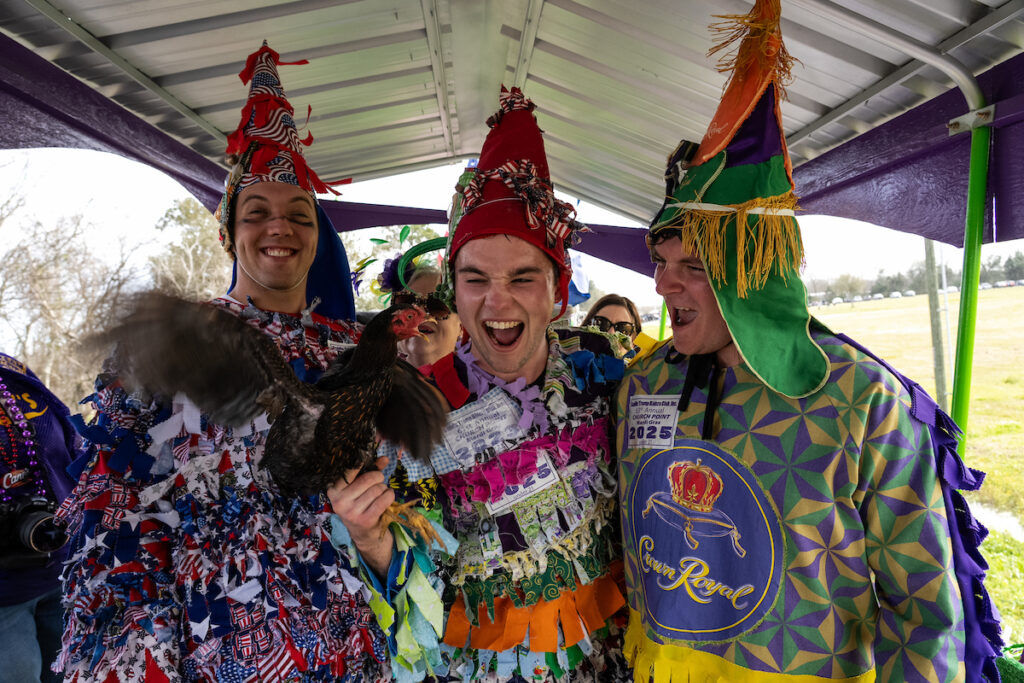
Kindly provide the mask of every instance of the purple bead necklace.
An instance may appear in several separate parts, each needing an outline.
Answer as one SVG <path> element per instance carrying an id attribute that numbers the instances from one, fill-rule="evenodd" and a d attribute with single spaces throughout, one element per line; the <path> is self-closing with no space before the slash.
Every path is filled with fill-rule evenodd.
<path id="1" fill-rule="evenodd" d="M 0 411 L 0 424 L 8 431 L 10 448 L 10 452 L 0 444 L 0 454 L 8 471 L 4 476 L 0 488 L 0 502 L 9 502 L 13 497 L 9 491 L 22 480 L 16 476 L 18 464 L 17 442 L 23 443 L 24 455 L 28 458 L 27 474 L 33 476 L 36 488 L 35 495 L 46 496 L 45 482 L 40 464 L 37 459 L 36 442 L 28 421 L 18 406 L 16 398 L 0 377 L 0 399 L 5 404 Z"/>

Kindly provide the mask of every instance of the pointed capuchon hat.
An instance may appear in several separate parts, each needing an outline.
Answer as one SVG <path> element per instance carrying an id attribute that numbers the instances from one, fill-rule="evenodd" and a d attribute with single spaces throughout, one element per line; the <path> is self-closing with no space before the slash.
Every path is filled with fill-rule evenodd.
<path id="1" fill-rule="evenodd" d="M 448 270 L 446 281 L 451 282 L 450 271 L 459 249 L 472 239 L 498 234 L 515 236 L 539 248 L 554 261 L 558 268 L 558 294 L 562 303 L 559 318 L 568 306 L 568 288 L 572 272 L 568 249 L 585 226 L 575 219 L 575 209 L 568 203 L 555 199 L 541 131 L 533 113 L 535 106 L 516 86 L 509 90 L 502 86 L 499 98 L 499 111 L 487 121 L 490 130 L 483 145 L 477 167 L 468 178 L 460 178 L 460 194 L 454 204 L 446 260 Z"/>
<path id="2" fill-rule="evenodd" d="M 649 246 L 667 235 L 679 234 L 683 250 L 701 257 L 724 319 L 746 365 L 772 389 L 789 397 L 803 397 L 822 387 L 829 371 L 826 356 L 810 335 L 806 291 L 798 273 L 804 259 L 796 213 L 797 203 L 779 106 L 793 60 L 784 47 L 779 27 L 780 0 L 758 0 L 749 14 L 726 16 L 711 28 L 725 37 L 708 52 L 712 55 L 739 41 L 737 52 L 719 62 L 719 70 L 731 72 L 723 97 L 701 143 L 682 141 L 669 158 L 666 173 L 666 200 L 647 231 Z"/>
<path id="3" fill-rule="evenodd" d="M 308 301 L 319 300 L 317 312 L 333 319 L 354 319 L 355 313 L 349 266 L 344 247 L 330 220 L 316 199 L 316 193 L 336 192 L 308 166 L 302 150 L 313 142 L 312 133 L 300 138 L 294 118 L 294 110 L 285 93 L 277 69 L 278 65 L 304 65 L 308 60 L 286 62 L 264 41 L 261 47 L 249 56 L 239 76 L 243 84 L 250 86 L 247 100 L 241 111 L 239 127 L 228 136 L 226 155 L 231 168 L 225 184 L 225 192 L 216 213 L 220 226 L 220 238 L 225 250 L 234 255 L 233 213 L 237 196 L 244 189 L 259 182 L 279 182 L 297 186 L 309 193 L 317 207 L 318 235 L 317 251 L 308 275 L 306 293 Z M 236 284 L 233 270 L 231 288 Z"/>

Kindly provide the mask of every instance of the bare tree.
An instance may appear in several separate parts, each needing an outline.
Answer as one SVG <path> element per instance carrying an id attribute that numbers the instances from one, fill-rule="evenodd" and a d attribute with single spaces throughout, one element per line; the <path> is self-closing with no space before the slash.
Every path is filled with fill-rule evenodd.
<path id="1" fill-rule="evenodd" d="M 862 295 L 868 292 L 868 284 L 863 279 L 850 274 L 844 273 L 837 277 L 832 283 L 829 288 L 832 293 L 848 300 L 857 295 Z"/>
<path id="2" fill-rule="evenodd" d="M 80 216 L 64 217 L 49 227 L 38 221 L 22 225 L 22 238 L 7 249 L 0 266 L 0 335 L 9 345 L 6 351 L 27 363 L 46 385 L 64 402 L 73 405 L 89 392 L 103 352 L 83 350 L 82 341 L 108 325 L 127 294 L 140 286 L 138 275 L 129 262 L 129 251 L 122 241 L 102 259 L 87 247 L 86 228 Z"/>
<path id="3" fill-rule="evenodd" d="M 0 235 L 4 236 L 3 243 L 9 243 L 8 232 L 3 229 L 4 223 L 24 205 L 24 196 L 18 188 L 10 187 L 6 189 L 8 195 L 0 204 Z M 4 311 L 4 303 L 10 291 L 13 282 L 6 268 L 0 268 L 0 311 Z M 7 253 L 2 253 L 5 260 L 10 258 Z"/>
<path id="4" fill-rule="evenodd" d="M 226 292 L 230 279 L 230 258 L 219 244 L 218 223 L 206 208 L 190 197 L 176 202 L 159 220 L 156 227 L 161 231 L 172 230 L 180 232 L 179 240 L 169 246 L 161 253 L 149 259 L 149 267 L 155 288 L 180 297 L 196 300 L 208 300 Z"/>

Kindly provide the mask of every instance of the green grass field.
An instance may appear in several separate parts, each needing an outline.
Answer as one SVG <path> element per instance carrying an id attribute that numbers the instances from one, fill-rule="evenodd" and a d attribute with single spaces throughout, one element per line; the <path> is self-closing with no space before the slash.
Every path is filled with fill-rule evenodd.
<path id="1" fill-rule="evenodd" d="M 988 473 L 981 491 L 968 495 L 969 501 L 1014 514 L 1024 525 L 1024 287 L 980 290 L 965 458 L 968 465 Z M 812 313 L 833 330 L 848 334 L 935 395 L 935 380 L 927 295 L 825 306 L 812 309 Z M 1007 532 L 994 531 L 982 548 L 991 566 L 987 583 L 1004 620 L 1005 638 L 1010 644 L 1024 639 L 1024 544 L 1024 539 Z M 948 295 L 950 337 L 955 350 L 959 294 Z M 952 391 L 952 353 L 947 348 L 947 390 Z M 658 323 L 644 325 L 645 332 L 657 337 Z M 940 295 L 940 307 L 948 304 Z M 943 322 L 943 342 L 947 341 Z"/>

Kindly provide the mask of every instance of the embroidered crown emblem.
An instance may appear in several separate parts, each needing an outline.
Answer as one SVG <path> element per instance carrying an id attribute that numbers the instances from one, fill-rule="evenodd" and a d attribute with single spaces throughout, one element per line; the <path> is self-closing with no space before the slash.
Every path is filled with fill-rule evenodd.
<path id="1" fill-rule="evenodd" d="M 701 512 L 710 512 L 723 490 L 722 479 L 709 467 L 702 465 L 699 458 L 696 463 L 689 461 L 677 461 L 668 467 L 668 477 L 672 490 L 672 498 L 679 504 L 687 508 Z"/>

